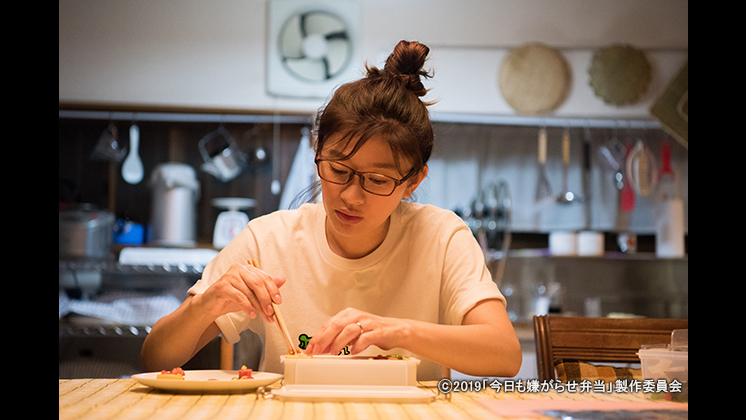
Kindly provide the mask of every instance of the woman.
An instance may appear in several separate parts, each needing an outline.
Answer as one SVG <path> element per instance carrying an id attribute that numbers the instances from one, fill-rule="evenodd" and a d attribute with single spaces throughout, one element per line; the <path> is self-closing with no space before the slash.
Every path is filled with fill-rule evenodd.
<path id="1" fill-rule="evenodd" d="M 422 68 L 430 49 L 417 42 L 400 41 L 381 70 L 368 66 L 366 78 L 340 86 L 317 117 L 316 159 L 323 203 L 305 204 L 296 210 L 279 211 L 255 219 L 208 265 L 180 308 L 157 322 L 142 347 L 142 362 L 147 370 L 170 369 L 183 364 L 220 332 L 231 343 L 238 341 L 241 330 L 250 329 L 259 335 L 265 345 L 259 370 L 283 372 L 279 356 L 288 352 L 277 327 L 272 324 L 272 302 L 281 305 L 283 317 L 297 346 L 309 354 L 396 354 L 419 357 L 418 379 L 439 379 L 442 365 L 474 376 L 515 376 L 521 365 L 520 345 L 505 309 L 505 300 L 492 280 L 479 246 L 463 221 L 450 211 L 404 201 L 410 197 L 428 173 L 427 161 L 433 146 L 433 132 L 426 106 L 420 97 L 427 94 L 420 77 L 430 77 Z M 258 259 L 261 270 L 247 263 Z"/>

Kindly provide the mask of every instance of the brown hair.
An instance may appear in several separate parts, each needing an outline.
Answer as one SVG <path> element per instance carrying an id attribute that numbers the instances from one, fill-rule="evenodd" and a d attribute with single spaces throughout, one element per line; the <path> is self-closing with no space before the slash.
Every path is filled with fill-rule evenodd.
<path id="1" fill-rule="evenodd" d="M 356 142 L 350 153 L 339 158 L 344 160 L 355 154 L 365 142 L 375 135 L 382 135 L 388 142 L 394 155 L 399 172 L 405 175 L 401 166 L 403 160 L 412 164 L 412 172 L 420 171 L 426 164 L 432 151 L 434 136 L 427 108 L 432 102 L 425 102 L 419 98 L 429 91 L 423 86 L 421 78 L 433 77 L 423 67 L 430 49 L 424 44 L 402 40 L 396 46 L 382 69 L 366 65 L 366 77 L 340 86 L 333 95 L 331 99 L 319 112 L 316 119 L 316 129 L 317 133 L 316 152 L 317 158 L 331 135 L 339 134 L 345 145 L 352 141 Z"/>

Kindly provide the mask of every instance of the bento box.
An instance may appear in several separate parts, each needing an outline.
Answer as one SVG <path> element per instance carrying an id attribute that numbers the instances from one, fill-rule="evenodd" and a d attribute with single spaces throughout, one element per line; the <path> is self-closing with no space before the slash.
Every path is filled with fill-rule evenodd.
<path id="1" fill-rule="evenodd" d="M 656 383 L 654 392 L 647 392 L 651 399 L 663 399 L 681 402 L 688 401 L 688 351 L 677 351 L 673 350 L 666 345 L 650 346 L 643 346 L 637 353 L 641 361 L 642 376 L 643 380 L 652 380 Z M 659 389 L 659 381 L 664 380 L 665 389 Z"/>
<path id="2" fill-rule="evenodd" d="M 394 358 L 374 358 L 370 356 L 348 356 L 317 355 L 310 357 L 281 356 L 281 361 L 284 365 L 284 384 L 325 385 L 356 385 L 411 386 L 417 386 L 417 367 L 421 360 L 412 357 Z"/>

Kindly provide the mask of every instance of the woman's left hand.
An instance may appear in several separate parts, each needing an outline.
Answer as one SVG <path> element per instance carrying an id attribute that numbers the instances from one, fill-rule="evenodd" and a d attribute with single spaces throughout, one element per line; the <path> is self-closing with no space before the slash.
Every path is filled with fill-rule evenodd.
<path id="1" fill-rule="evenodd" d="M 385 351 L 398 346 L 406 327 L 406 320 L 382 317 L 352 308 L 348 308 L 341 311 L 326 322 L 312 337 L 306 350 L 306 354 L 338 354 L 344 347 L 349 345 L 351 354 L 357 354 L 373 344 Z"/>

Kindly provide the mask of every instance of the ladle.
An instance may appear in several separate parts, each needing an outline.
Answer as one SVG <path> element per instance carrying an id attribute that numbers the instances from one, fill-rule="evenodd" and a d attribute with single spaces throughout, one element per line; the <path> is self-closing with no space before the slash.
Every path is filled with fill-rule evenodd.
<path id="1" fill-rule="evenodd" d="M 562 134 L 562 155 L 563 159 L 562 168 L 562 189 L 560 193 L 557 197 L 557 202 L 560 204 L 571 204 L 574 202 L 582 202 L 583 197 L 575 194 L 568 189 L 568 174 L 570 159 L 570 135 L 569 130 L 567 127 Z"/>
<path id="2" fill-rule="evenodd" d="M 142 161 L 141 161 L 138 153 L 139 143 L 139 127 L 133 123 L 130 128 L 130 151 L 128 155 L 125 159 L 122 166 L 122 175 L 125 181 L 131 184 L 138 184 L 143 178 L 144 173 Z"/>

